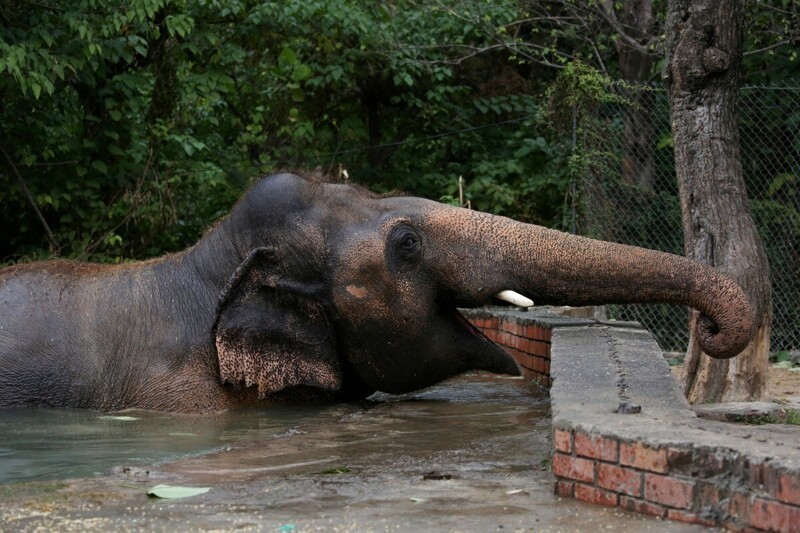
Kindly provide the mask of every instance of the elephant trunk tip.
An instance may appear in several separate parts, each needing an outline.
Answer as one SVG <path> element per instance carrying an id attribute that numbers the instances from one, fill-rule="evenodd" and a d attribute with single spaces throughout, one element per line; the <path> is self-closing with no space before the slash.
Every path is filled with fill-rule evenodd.
<path id="1" fill-rule="evenodd" d="M 716 359 L 728 359 L 734 357 L 743 351 L 750 342 L 754 334 L 754 320 L 748 304 L 747 306 L 734 316 L 729 317 L 725 320 L 715 320 L 704 314 L 700 315 L 697 325 L 698 341 L 703 352 Z"/>

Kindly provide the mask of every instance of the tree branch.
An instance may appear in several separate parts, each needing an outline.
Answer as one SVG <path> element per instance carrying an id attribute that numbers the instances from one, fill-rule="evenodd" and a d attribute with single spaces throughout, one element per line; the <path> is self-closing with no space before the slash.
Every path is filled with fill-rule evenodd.
<path id="1" fill-rule="evenodd" d="M 17 167 L 8 153 L 1 144 L 0 149 L 19 185 L 31 206 L 35 212 L 44 229 L 46 237 L 50 245 L 51 251 L 54 255 L 58 255 L 60 250 L 55 238 L 49 226 L 43 216 Z"/>
<path id="2" fill-rule="evenodd" d="M 779 42 L 754 50 L 747 51 L 742 54 L 745 56 L 754 55 L 768 51 L 791 43 L 793 39 L 786 39 Z"/>

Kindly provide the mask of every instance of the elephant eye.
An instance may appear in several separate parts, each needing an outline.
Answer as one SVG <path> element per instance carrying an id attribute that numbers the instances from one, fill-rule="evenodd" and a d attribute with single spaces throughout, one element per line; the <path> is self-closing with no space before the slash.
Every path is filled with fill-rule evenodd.
<path id="1" fill-rule="evenodd" d="M 402 237 L 401 246 L 404 250 L 409 251 L 413 251 L 418 247 L 419 243 L 418 238 L 414 235 L 409 233 Z"/>
<path id="2" fill-rule="evenodd" d="M 403 259 L 408 260 L 413 259 L 420 253 L 422 243 L 419 235 L 413 230 L 407 227 L 402 227 L 396 229 L 393 233 L 392 240 L 394 243 L 398 255 Z"/>

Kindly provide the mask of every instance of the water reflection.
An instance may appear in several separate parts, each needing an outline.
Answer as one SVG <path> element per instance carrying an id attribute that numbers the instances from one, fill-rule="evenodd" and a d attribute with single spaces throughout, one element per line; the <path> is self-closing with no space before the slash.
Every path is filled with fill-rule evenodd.
<path id="1" fill-rule="evenodd" d="M 131 411 L 118 415 L 81 410 L 32 408 L 0 409 L 0 482 L 55 479 L 93 475 L 104 471 L 115 465 L 136 463 L 149 464 L 212 451 L 231 443 L 265 439 L 288 430 L 301 423 L 308 423 L 330 411 L 341 414 L 345 406 L 313 406 L 284 406 L 228 412 L 216 415 L 193 416 Z"/>
<path id="2" fill-rule="evenodd" d="M 0 410 L 0 483 L 36 480 L 48 480 L 95 475 L 121 464 L 151 464 L 207 453 L 231 444 L 242 445 L 302 431 L 314 433 L 311 428 L 330 427 L 339 430 L 327 437 L 330 445 L 354 441 L 362 444 L 351 448 L 354 454 L 368 454 L 403 443 L 402 435 L 409 434 L 411 447 L 423 450 L 446 450 L 453 445 L 453 432 L 466 439 L 516 427 L 531 428 L 536 421 L 548 423 L 546 400 L 533 384 L 492 376 L 470 374 L 416 393 L 396 396 L 379 394 L 360 404 L 314 405 L 274 405 L 260 409 L 241 410 L 212 415 L 193 416 L 134 411 L 112 414 L 81 410 L 29 408 Z M 280 448 L 290 447 L 287 439 L 281 439 Z M 361 431 L 347 431 L 350 425 Z M 260 454 L 257 460 L 260 466 L 264 459 Z M 371 433 L 383 426 L 384 432 Z"/>

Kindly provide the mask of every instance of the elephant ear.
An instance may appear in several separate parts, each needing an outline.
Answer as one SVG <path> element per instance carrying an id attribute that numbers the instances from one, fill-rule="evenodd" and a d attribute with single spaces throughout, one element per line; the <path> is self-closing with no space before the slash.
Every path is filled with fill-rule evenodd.
<path id="1" fill-rule="evenodd" d="M 341 371 L 335 348 L 336 344 L 332 328 L 323 307 L 313 295 L 315 290 L 307 285 L 283 279 L 275 267 L 274 250 L 259 248 L 250 253 L 233 275 L 220 299 L 214 331 L 221 382 L 257 386 L 259 399 L 291 386 L 304 385 L 334 390 L 341 386 Z"/>

